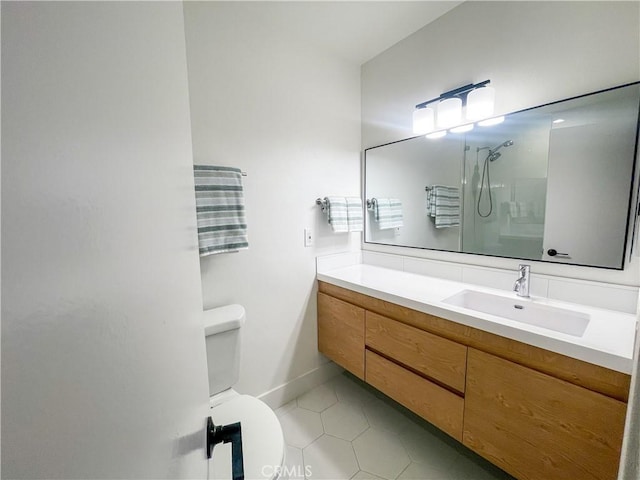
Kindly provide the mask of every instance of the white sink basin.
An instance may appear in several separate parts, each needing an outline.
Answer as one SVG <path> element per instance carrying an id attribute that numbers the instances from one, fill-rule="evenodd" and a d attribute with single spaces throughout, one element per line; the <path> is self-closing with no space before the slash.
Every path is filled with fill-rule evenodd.
<path id="1" fill-rule="evenodd" d="M 444 300 L 444 303 L 501 317 L 511 320 L 579 337 L 583 335 L 590 321 L 589 315 L 584 313 L 534 303 L 527 299 L 517 299 L 470 290 L 464 290 Z"/>

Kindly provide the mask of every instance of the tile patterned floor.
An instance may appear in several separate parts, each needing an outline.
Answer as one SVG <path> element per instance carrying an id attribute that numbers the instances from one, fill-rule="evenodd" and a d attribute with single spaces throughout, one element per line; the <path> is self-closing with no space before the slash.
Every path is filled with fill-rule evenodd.
<path id="1" fill-rule="evenodd" d="M 276 410 L 282 426 L 287 446 L 287 470 L 292 480 L 513 480 L 510 476 L 481 458 L 421 419 L 349 374 L 344 373 L 306 393 Z"/>

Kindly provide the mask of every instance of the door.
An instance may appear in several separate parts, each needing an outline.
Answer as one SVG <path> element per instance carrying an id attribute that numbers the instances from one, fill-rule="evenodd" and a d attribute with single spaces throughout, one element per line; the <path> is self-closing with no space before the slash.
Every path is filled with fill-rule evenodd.
<path id="1" fill-rule="evenodd" d="M 4 2 L 2 10 L 2 478 L 206 478 L 205 428 L 208 411 L 208 393 L 194 204 L 190 126 L 182 6 L 181 2 Z"/>
<path id="2" fill-rule="evenodd" d="M 634 127 L 637 116 L 637 104 L 627 101 L 619 105 L 613 105 L 611 115 L 595 124 L 594 116 L 584 109 L 573 112 L 562 112 L 559 116 L 566 117 L 566 121 L 551 128 L 549 150 L 549 166 L 542 259 L 555 262 L 621 268 L 623 258 L 636 135 Z M 621 190 L 619 185 L 629 185 Z"/>

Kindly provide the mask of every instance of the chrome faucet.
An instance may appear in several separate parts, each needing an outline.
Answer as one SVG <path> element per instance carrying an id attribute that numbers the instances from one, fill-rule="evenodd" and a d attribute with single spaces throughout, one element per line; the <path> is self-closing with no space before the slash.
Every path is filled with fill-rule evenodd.
<path id="1" fill-rule="evenodd" d="M 517 294 L 518 296 L 527 298 L 530 297 L 529 291 L 530 289 L 530 265 L 520 264 L 519 267 L 519 278 L 515 282 L 513 289 Z"/>

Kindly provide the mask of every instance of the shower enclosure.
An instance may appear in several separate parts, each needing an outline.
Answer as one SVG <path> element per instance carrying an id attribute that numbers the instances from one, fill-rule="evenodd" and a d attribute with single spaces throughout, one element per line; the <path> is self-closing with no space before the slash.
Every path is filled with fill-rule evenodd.
<path id="1" fill-rule="evenodd" d="M 462 250 L 471 253 L 540 259 L 543 253 L 543 238 L 546 204 L 550 119 L 546 118 L 531 118 L 525 127 L 521 124 L 515 125 L 508 123 L 494 127 L 490 132 L 471 132 L 467 134 L 463 162 L 462 188 L 463 218 L 461 233 Z"/>

